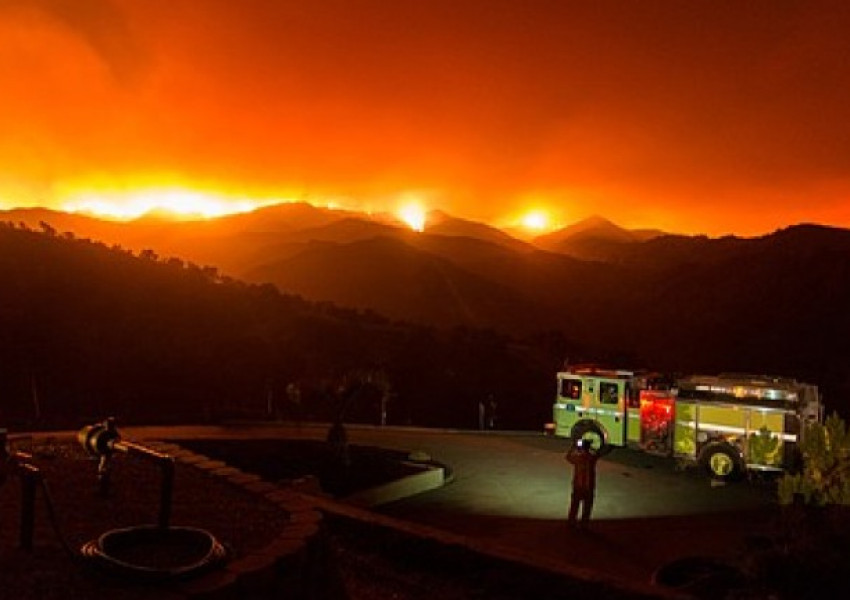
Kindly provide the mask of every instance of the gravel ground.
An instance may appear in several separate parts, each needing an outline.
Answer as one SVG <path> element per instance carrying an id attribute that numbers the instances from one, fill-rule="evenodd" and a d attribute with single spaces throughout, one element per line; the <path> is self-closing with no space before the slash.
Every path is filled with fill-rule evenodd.
<path id="1" fill-rule="evenodd" d="M 85 543 L 112 529 L 156 522 L 159 506 L 159 474 L 155 466 L 121 454 L 114 457 L 111 493 L 107 499 L 97 496 L 96 462 L 74 443 L 66 441 L 48 441 L 19 449 L 31 452 L 49 487 L 61 534 L 75 552 Z M 322 577 L 332 581 L 326 591 L 333 596 L 350 600 L 431 599 L 435 593 L 446 599 L 507 596 L 482 595 L 481 579 L 457 571 L 445 572 L 446 551 L 405 542 L 406 549 L 384 537 L 359 529 L 356 525 L 335 522 L 326 527 L 327 559 Z M 113 600 L 137 600 L 161 597 L 161 588 L 123 582 L 80 563 L 66 554 L 49 519 L 42 490 L 37 491 L 36 526 L 32 552 L 18 549 L 21 482 L 11 477 L 0 488 L 0 598 L 51 600 L 86 600 L 106 594 Z M 235 556 L 260 547 L 277 535 L 286 522 L 286 516 L 274 505 L 192 467 L 176 463 L 172 524 L 206 529 L 228 546 Z M 377 458 L 375 449 L 369 449 L 354 463 L 369 465 L 369 480 L 384 480 L 399 470 L 389 467 L 381 475 L 376 464 L 399 459 L 396 452 Z M 280 460 L 282 447 L 273 448 L 271 464 Z M 301 450 L 313 455 L 316 449 Z"/>
<path id="2" fill-rule="evenodd" d="M 97 461 L 90 458 L 75 443 L 46 441 L 32 448 L 33 462 L 42 472 L 49 487 L 60 533 L 75 552 L 85 543 L 112 529 L 155 523 L 159 512 L 160 475 L 156 466 L 122 454 L 114 457 L 111 491 L 108 498 L 98 497 L 96 479 Z M 19 479 L 11 477 L 0 488 L 0 598 L 52 600 L 90 599 L 108 592 L 111 599 L 119 600 L 156 597 L 156 591 L 143 586 L 129 585 L 82 565 L 65 552 L 49 519 L 43 490 L 37 490 L 35 528 L 32 552 L 18 548 L 21 496 Z M 288 517 L 277 506 L 220 479 L 177 462 L 171 524 L 206 529 L 226 546 L 235 557 L 267 544 L 283 529 Z"/>

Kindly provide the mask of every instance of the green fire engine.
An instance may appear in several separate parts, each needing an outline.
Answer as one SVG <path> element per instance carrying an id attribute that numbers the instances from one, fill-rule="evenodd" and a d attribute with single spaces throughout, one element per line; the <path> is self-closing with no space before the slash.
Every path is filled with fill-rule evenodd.
<path id="1" fill-rule="evenodd" d="M 816 386 L 791 379 L 741 374 L 697 375 L 671 380 L 653 374 L 583 365 L 578 365 L 557 373 L 557 395 L 553 410 L 553 422 L 549 427 L 553 435 L 574 438 L 591 438 L 598 447 L 630 447 L 654 454 L 674 457 L 698 464 L 715 478 L 723 480 L 735 478 L 750 470 L 784 470 L 796 461 L 798 444 L 807 424 L 822 420 L 822 403 Z"/>

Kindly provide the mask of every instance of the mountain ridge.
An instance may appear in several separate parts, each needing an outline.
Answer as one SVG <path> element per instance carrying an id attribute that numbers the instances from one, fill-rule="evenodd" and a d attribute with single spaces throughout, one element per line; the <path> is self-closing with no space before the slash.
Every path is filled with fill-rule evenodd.
<path id="1" fill-rule="evenodd" d="M 486 329 L 525 339 L 551 332 L 575 341 L 583 356 L 593 360 L 672 371 L 759 371 L 820 382 L 835 397 L 850 397 L 850 380 L 844 367 L 850 360 L 850 230 L 811 224 L 792 226 L 755 238 L 663 235 L 648 240 L 610 243 L 593 261 L 528 246 L 520 248 L 471 237 L 437 235 L 336 215 L 325 226 L 288 232 L 204 231 L 190 235 L 191 228 L 156 229 L 160 238 L 137 236 L 163 262 L 175 248 L 187 251 L 181 258 L 199 265 L 214 265 L 224 275 L 256 285 L 273 284 L 282 292 L 299 294 L 303 298 L 387 314 L 389 319 L 406 320 L 439 328 L 466 327 Z M 133 225 L 122 225 L 111 233 L 133 232 Z"/>

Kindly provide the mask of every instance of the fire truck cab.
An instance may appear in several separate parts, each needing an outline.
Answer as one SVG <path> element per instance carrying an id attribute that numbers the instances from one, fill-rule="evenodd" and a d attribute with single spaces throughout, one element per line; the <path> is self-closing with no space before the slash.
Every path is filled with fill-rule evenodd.
<path id="1" fill-rule="evenodd" d="M 669 384 L 656 374 L 638 373 L 629 370 L 609 369 L 591 365 L 579 365 L 557 373 L 558 395 L 553 411 L 554 435 L 573 438 L 592 437 L 595 446 L 622 446 L 640 443 L 642 438 L 641 423 L 641 390 L 669 390 Z"/>

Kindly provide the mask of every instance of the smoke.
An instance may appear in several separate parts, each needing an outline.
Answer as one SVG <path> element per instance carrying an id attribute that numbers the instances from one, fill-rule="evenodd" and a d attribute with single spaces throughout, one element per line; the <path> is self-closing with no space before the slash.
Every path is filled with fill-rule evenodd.
<path id="1" fill-rule="evenodd" d="M 35 13 L 42 17 L 60 24 L 76 36 L 82 39 L 102 60 L 117 83 L 126 86 L 131 86 L 143 75 L 147 68 L 149 60 L 133 30 L 125 11 L 117 3 L 110 0 L 0 0 L 0 17 L 17 16 Z"/>

